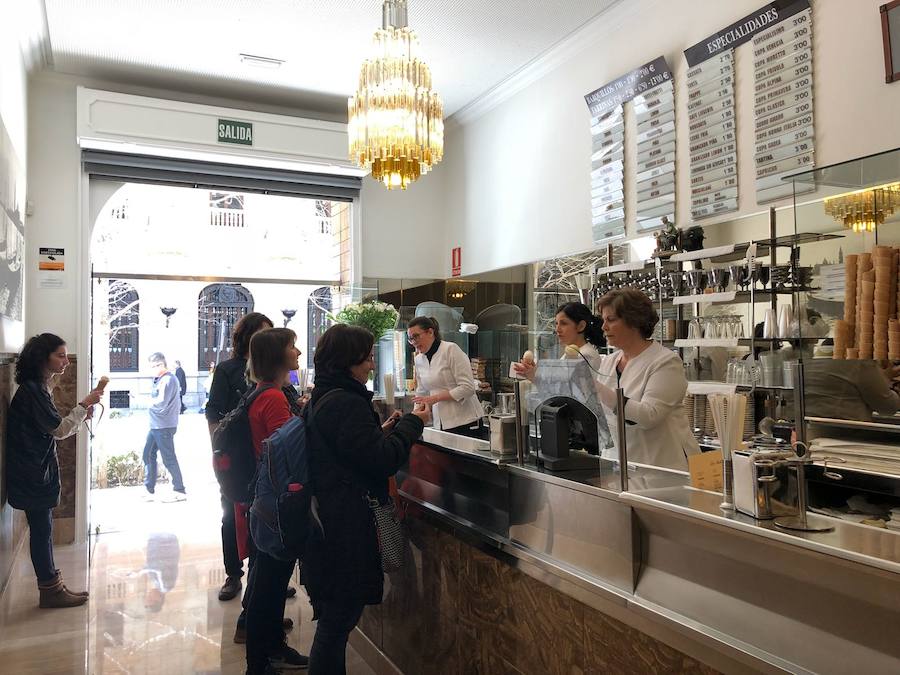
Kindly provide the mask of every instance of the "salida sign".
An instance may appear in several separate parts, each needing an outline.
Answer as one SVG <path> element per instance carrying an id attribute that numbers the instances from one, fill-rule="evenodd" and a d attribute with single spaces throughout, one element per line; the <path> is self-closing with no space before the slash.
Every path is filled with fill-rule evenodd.
<path id="1" fill-rule="evenodd" d="M 225 143 L 245 145 L 253 145 L 253 133 L 252 124 L 244 122 L 224 119 L 218 119 L 217 132 L 217 141 L 221 143 Z"/>

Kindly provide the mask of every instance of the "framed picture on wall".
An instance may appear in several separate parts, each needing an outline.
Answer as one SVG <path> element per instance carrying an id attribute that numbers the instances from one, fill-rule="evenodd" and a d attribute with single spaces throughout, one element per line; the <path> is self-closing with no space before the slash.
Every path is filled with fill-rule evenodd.
<path id="1" fill-rule="evenodd" d="M 894 0 L 880 7 L 885 65 L 885 78 L 887 83 L 900 80 L 900 0 Z"/>

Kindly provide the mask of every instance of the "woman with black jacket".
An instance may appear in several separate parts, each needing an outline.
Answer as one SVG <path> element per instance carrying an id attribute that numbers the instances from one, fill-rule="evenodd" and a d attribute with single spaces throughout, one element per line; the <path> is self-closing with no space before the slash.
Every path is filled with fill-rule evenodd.
<path id="1" fill-rule="evenodd" d="M 309 662 L 311 675 L 332 675 L 345 672 L 345 652 L 348 635 L 358 621 L 365 605 L 381 604 L 383 591 L 383 576 L 375 523 L 367 499 L 370 494 L 384 503 L 388 496 L 388 479 L 407 462 L 412 444 L 419 438 L 430 415 L 430 406 L 420 405 L 411 415 L 393 416 L 382 426 L 372 406 L 372 393 L 364 386 L 374 366 L 373 335 L 364 328 L 339 324 L 329 328 L 317 343 L 315 354 L 315 387 L 309 404 L 314 412 L 310 460 L 318 511 L 324 533 L 309 544 L 303 559 L 303 580 L 318 622 Z M 315 407 L 325 394 L 334 390 L 341 390 L 323 402 L 321 410 Z"/>
<path id="2" fill-rule="evenodd" d="M 53 378 L 63 373 L 69 362 L 65 342 L 56 335 L 45 333 L 31 338 L 23 348 L 16 363 L 15 379 L 18 386 L 9 407 L 7 431 L 7 476 L 8 502 L 12 507 L 25 511 L 30 531 L 30 553 L 40 592 L 39 607 L 44 608 L 61 608 L 82 605 L 88 600 L 88 592 L 73 592 L 66 588 L 54 563 L 52 537 L 52 511 L 60 502 L 60 481 L 56 442 L 76 433 L 81 423 L 91 415 L 92 407 L 102 398 L 99 390 L 92 391 L 63 418 L 51 399 L 50 388 Z"/>

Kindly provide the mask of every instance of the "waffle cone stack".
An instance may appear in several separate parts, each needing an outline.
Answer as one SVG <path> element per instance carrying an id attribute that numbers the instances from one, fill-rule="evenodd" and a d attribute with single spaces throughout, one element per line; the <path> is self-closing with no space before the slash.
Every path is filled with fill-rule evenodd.
<path id="1" fill-rule="evenodd" d="M 846 282 L 844 304 L 844 318 L 836 323 L 834 335 L 835 348 L 834 359 L 900 359 L 900 325 L 897 320 L 900 303 L 900 288 L 897 283 L 900 272 L 900 250 L 889 246 L 876 246 L 871 252 L 847 256 L 845 263 Z"/>

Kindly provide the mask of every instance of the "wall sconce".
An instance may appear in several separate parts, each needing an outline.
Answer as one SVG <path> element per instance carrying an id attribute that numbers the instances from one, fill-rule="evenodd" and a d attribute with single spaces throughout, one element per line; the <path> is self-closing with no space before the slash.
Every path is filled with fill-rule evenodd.
<path id="1" fill-rule="evenodd" d="M 287 327 L 292 318 L 296 315 L 297 311 L 296 309 L 282 309 L 281 311 L 284 317 L 284 327 Z"/>
<path id="2" fill-rule="evenodd" d="M 176 312 L 178 308 L 169 307 L 160 307 L 160 310 L 166 318 L 166 328 L 170 327 L 169 326 L 170 319 Z"/>

